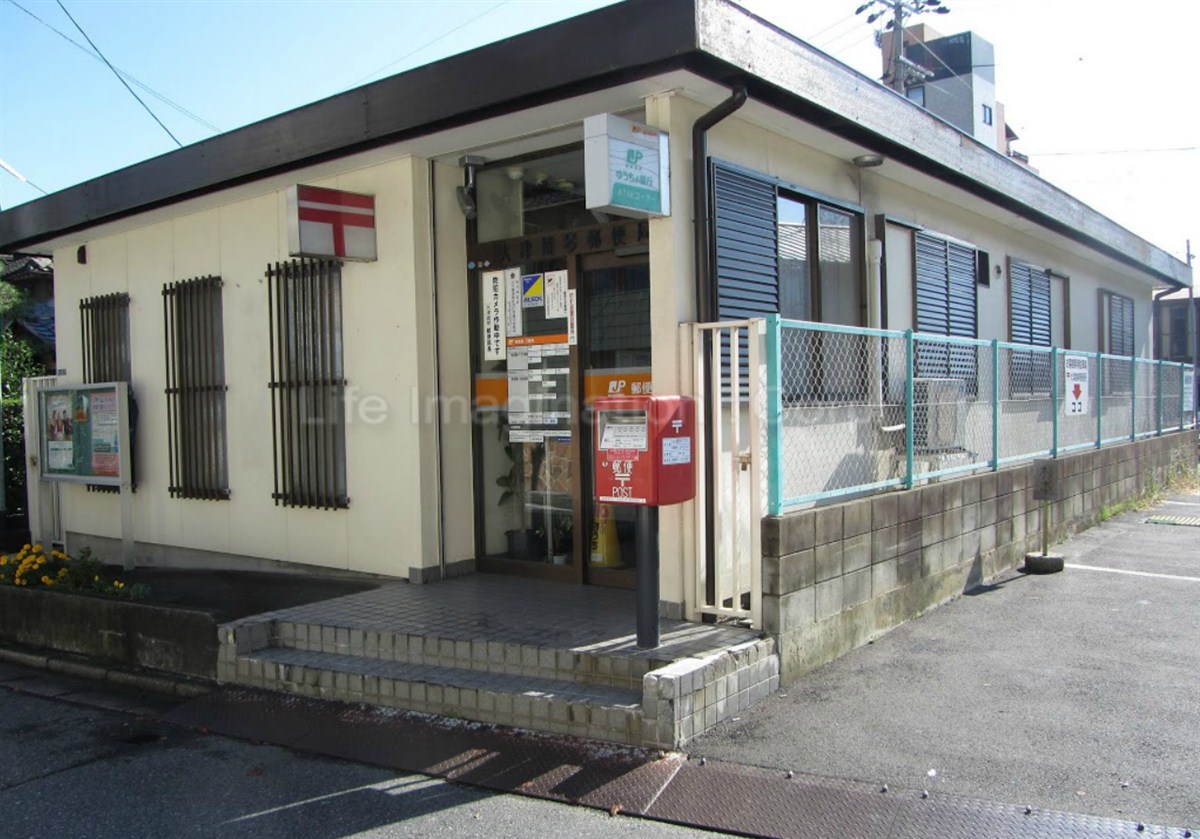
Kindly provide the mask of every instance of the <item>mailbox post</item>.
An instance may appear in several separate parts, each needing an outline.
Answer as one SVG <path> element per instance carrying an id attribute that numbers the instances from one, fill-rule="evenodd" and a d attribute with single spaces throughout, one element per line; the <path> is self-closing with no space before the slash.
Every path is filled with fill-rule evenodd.
<path id="1" fill-rule="evenodd" d="M 655 648 L 660 644 L 659 600 L 658 507 L 687 501 L 695 496 L 695 421 L 694 400 L 681 396 L 602 397 L 594 402 L 594 497 L 598 503 L 636 506 L 635 531 L 637 617 L 637 643 L 640 648 Z"/>

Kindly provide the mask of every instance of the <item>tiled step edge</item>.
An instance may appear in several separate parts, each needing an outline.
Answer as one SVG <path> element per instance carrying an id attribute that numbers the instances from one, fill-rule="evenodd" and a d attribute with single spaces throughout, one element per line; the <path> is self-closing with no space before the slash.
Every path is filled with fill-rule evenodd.
<path id="1" fill-rule="evenodd" d="M 679 659 L 648 674 L 643 682 L 643 745 L 665 748 L 678 748 L 722 722 L 740 713 L 777 690 L 780 683 L 780 667 L 774 638 L 766 637 L 736 645 L 708 656 Z"/>
<path id="2" fill-rule="evenodd" d="M 234 683 L 340 701 L 359 702 L 634 745 L 643 742 L 641 701 L 643 692 L 518 675 L 495 674 L 476 670 L 370 659 L 358 656 L 267 647 L 237 657 Z"/>
<path id="3" fill-rule="evenodd" d="M 669 662 L 653 655 L 609 654 L 480 639 L 469 640 L 272 620 L 231 624 L 222 628 L 234 633 L 234 638 L 221 637 L 222 645 L 232 644 L 240 655 L 269 646 L 330 654 L 363 657 L 367 659 L 475 670 L 498 674 L 568 681 L 640 691 L 645 675 Z"/>

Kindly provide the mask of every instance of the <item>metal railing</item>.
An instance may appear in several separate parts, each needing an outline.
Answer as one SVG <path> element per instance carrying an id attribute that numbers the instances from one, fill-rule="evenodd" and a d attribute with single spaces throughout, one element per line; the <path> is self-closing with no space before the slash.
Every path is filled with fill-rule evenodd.
<path id="1" fill-rule="evenodd" d="M 730 620 L 745 620 L 760 628 L 762 599 L 760 529 L 766 498 L 759 454 L 765 446 L 765 368 L 762 345 L 765 321 L 758 319 L 715 323 L 681 325 L 682 355 L 691 371 L 691 391 L 696 397 L 696 467 L 700 491 L 697 496 L 694 538 L 698 560 L 689 581 L 691 590 L 689 600 L 697 614 Z"/>
<path id="2" fill-rule="evenodd" d="M 993 341 L 785 320 L 774 314 L 766 320 L 768 506 L 771 514 L 817 501 L 897 487 L 910 487 L 918 482 L 1063 453 L 1195 427 L 1194 370 L 1185 364 Z"/>

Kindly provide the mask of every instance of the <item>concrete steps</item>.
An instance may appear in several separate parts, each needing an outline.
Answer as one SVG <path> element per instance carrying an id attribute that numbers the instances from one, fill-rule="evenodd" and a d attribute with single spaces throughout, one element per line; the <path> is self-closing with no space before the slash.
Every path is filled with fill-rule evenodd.
<path id="1" fill-rule="evenodd" d="M 642 690 L 625 689 L 525 675 L 506 675 L 475 669 L 393 661 L 270 646 L 238 658 L 238 671 L 251 683 L 301 695 L 332 698 L 526 728 L 542 728 L 557 733 L 632 744 L 642 743 Z"/>
<path id="2" fill-rule="evenodd" d="M 779 684 L 779 663 L 773 640 L 739 630 L 728 632 L 729 647 L 711 643 L 711 628 L 678 624 L 675 640 L 654 651 L 639 651 L 628 636 L 565 648 L 506 640 L 501 630 L 471 638 L 453 637 L 431 625 L 426 635 L 409 627 L 384 629 L 348 618 L 310 622 L 288 613 L 244 619 L 219 627 L 218 681 L 338 701 L 357 702 L 641 746 L 677 747 L 773 692 Z M 694 629 L 709 639 L 697 645 L 691 637 Z"/>

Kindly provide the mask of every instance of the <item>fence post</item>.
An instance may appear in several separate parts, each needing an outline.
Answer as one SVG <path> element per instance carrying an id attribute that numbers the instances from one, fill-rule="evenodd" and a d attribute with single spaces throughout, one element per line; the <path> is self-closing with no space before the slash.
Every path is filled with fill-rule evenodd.
<path id="1" fill-rule="evenodd" d="M 1186 374 L 1186 369 L 1182 361 L 1179 365 L 1180 381 L 1180 420 L 1179 427 L 1182 432 L 1186 427 L 1185 420 L 1187 412 L 1186 407 L 1187 407 L 1189 394 L 1185 394 Z"/>
<path id="2" fill-rule="evenodd" d="M 1000 456 L 999 437 L 1000 427 L 1000 363 L 999 342 L 997 338 L 992 340 L 992 361 L 993 365 L 992 386 L 992 449 L 993 453 L 992 470 L 996 472 L 999 468 Z"/>
<path id="3" fill-rule="evenodd" d="M 782 474 L 783 462 L 781 420 L 782 411 L 781 378 L 781 329 L 779 313 L 772 313 L 767 316 L 767 368 L 768 471 L 769 511 L 771 515 L 779 515 L 782 509 Z"/>
<path id="4" fill-rule="evenodd" d="M 914 407 L 914 336 L 912 328 L 905 330 L 906 354 L 906 423 L 905 427 L 906 459 L 906 468 L 905 487 L 910 490 L 913 485 L 915 432 L 914 425 L 915 412 Z"/>
<path id="5" fill-rule="evenodd" d="M 1059 348 L 1052 346 L 1050 350 L 1051 385 L 1052 403 L 1052 443 L 1050 455 L 1054 458 L 1058 457 L 1059 426 L 1059 376 L 1057 360 Z"/>
<path id="6" fill-rule="evenodd" d="M 1162 381 L 1162 372 L 1163 362 L 1160 358 L 1156 365 L 1156 391 L 1157 413 L 1157 436 L 1161 436 L 1163 432 L 1163 404 Z"/>
<path id="7" fill-rule="evenodd" d="M 1131 374 L 1130 378 L 1131 386 L 1131 424 L 1130 441 L 1136 440 L 1137 434 L 1136 418 L 1137 414 L 1136 406 L 1137 402 L 1137 365 L 1135 357 L 1131 355 L 1130 358 Z"/>
<path id="8" fill-rule="evenodd" d="M 1104 380 L 1103 376 L 1104 358 L 1103 353 L 1097 352 L 1097 382 L 1096 391 L 1097 395 L 1096 406 L 1096 449 L 1102 448 L 1102 431 L 1103 399 L 1103 394 Z"/>

